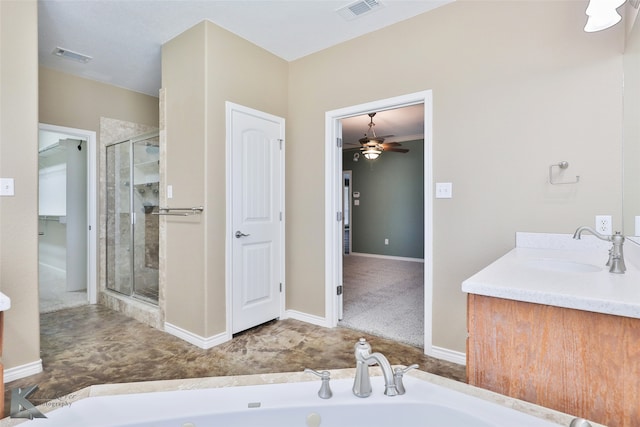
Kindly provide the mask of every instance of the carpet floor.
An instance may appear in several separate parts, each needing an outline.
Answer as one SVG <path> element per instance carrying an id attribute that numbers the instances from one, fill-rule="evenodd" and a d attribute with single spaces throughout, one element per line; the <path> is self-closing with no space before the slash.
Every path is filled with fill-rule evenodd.
<path id="1" fill-rule="evenodd" d="M 352 255 L 343 257 L 343 319 L 339 322 L 340 326 L 350 328 L 418 347 L 424 348 L 424 263 Z"/>
<path id="2" fill-rule="evenodd" d="M 88 303 L 87 293 L 86 290 L 82 291 L 66 291 L 66 274 L 63 270 L 59 270 L 43 264 L 39 264 L 39 313 L 48 313 L 63 309 L 85 305 Z"/>

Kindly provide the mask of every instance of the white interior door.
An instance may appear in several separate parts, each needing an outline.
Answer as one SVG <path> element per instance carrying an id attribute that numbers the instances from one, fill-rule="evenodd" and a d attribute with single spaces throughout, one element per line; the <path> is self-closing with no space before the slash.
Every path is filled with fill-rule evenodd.
<path id="1" fill-rule="evenodd" d="M 232 276 L 231 280 L 232 294 L 232 334 L 274 319 L 280 317 L 284 252 L 283 226 L 284 138 L 284 119 L 244 107 L 228 103 L 229 134 L 231 149 L 231 234 Z"/>

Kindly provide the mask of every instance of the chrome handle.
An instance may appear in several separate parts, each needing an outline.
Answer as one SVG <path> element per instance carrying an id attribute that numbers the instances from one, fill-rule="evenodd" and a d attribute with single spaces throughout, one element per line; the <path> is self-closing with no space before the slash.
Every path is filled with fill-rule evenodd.
<path id="1" fill-rule="evenodd" d="M 250 234 L 245 234 L 238 230 L 237 232 L 236 230 L 235 237 L 238 238 L 250 236 Z"/>
<path id="2" fill-rule="evenodd" d="M 402 395 L 406 393 L 405 388 L 403 384 L 403 375 L 409 371 L 415 369 L 419 367 L 416 363 L 405 368 L 396 367 L 394 371 L 394 380 L 398 394 Z"/>
<path id="3" fill-rule="evenodd" d="M 315 370 L 309 368 L 305 368 L 304 371 L 306 373 L 311 373 L 321 378 L 322 382 L 320 390 L 318 392 L 318 396 L 323 399 L 328 399 L 332 397 L 332 392 L 330 388 L 330 372 L 326 370 L 319 372 Z"/>

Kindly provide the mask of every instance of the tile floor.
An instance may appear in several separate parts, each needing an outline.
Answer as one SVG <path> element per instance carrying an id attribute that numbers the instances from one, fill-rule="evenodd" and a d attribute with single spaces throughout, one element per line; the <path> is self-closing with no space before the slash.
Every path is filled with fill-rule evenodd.
<path id="1" fill-rule="evenodd" d="M 465 366 L 423 356 L 422 349 L 340 327 L 332 329 L 319 327 L 291 319 L 270 322 L 236 335 L 233 340 L 208 350 L 204 350 L 107 308 L 97 305 L 86 305 L 41 315 L 41 355 L 44 369 L 42 373 L 5 384 L 5 416 L 8 415 L 11 389 L 38 385 L 38 389 L 30 396 L 29 401 L 37 405 L 94 384 L 127 382 L 279 372 L 301 371 L 306 367 L 317 369 L 333 369 L 354 367 L 353 345 L 362 335 L 370 342 L 374 350 L 385 354 L 393 365 L 419 363 L 420 369 L 460 381 L 465 381 Z"/>

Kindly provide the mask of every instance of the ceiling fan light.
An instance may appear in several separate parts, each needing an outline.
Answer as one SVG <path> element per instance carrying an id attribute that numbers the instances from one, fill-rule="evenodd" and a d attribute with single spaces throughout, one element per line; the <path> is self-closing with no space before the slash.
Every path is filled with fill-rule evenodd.
<path id="1" fill-rule="evenodd" d="M 368 160 L 374 160 L 379 157 L 382 151 L 377 147 L 366 147 L 363 151 L 362 153 L 364 157 Z"/>

